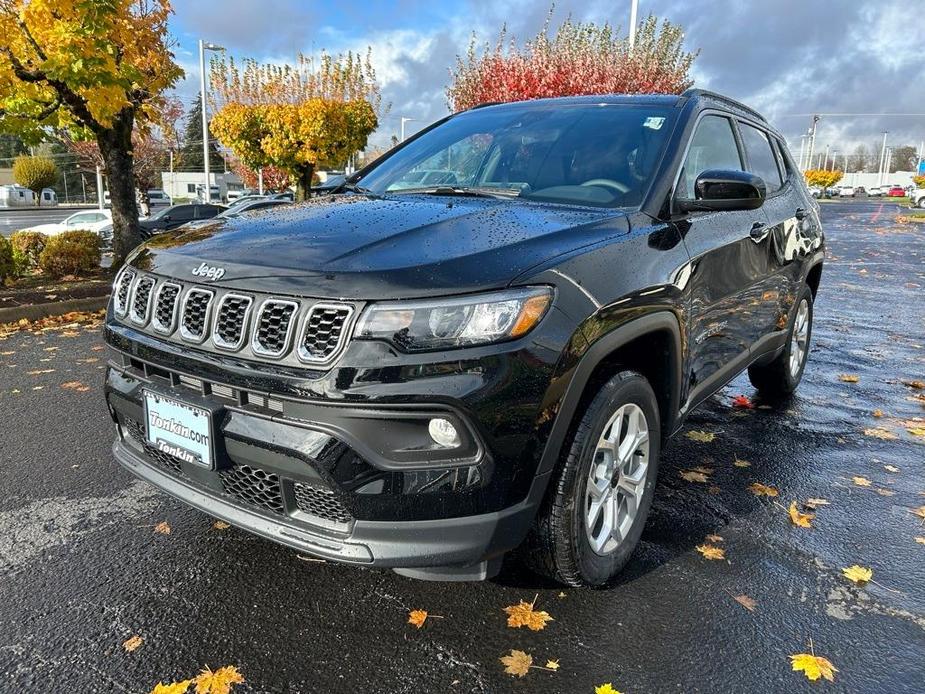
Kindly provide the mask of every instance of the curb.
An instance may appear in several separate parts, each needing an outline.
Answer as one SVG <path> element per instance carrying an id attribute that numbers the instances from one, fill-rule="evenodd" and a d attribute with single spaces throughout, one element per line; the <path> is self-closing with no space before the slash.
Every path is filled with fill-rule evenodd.
<path id="1" fill-rule="evenodd" d="M 62 301 L 11 307 L 0 308 L 0 324 L 17 322 L 23 319 L 33 321 L 51 316 L 55 316 L 77 311 L 93 311 L 106 308 L 109 300 L 109 294 L 102 296 L 81 298 Z"/>

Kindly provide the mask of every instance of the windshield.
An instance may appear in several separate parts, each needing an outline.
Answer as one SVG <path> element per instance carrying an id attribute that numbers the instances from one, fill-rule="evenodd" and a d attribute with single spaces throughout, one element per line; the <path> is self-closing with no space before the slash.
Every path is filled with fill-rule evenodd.
<path id="1" fill-rule="evenodd" d="M 158 219 L 166 215 L 172 213 L 170 212 L 176 208 L 173 207 L 167 207 L 160 210 L 154 214 L 149 217 L 149 219 Z"/>
<path id="2" fill-rule="evenodd" d="M 639 206 L 651 181 L 674 122 L 673 108 L 657 105 L 603 104 L 571 104 L 526 102 L 518 105 L 473 110 L 456 116 L 413 141 L 361 177 L 361 186 L 377 194 L 453 188 L 540 201 L 608 207 Z"/>

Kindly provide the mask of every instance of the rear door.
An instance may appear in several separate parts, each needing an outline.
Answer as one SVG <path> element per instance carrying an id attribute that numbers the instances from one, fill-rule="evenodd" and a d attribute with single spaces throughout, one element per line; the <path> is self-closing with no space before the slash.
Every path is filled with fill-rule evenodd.
<path id="1" fill-rule="evenodd" d="M 165 228 L 169 230 L 173 229 L 194 219 L 196 205 L 180 205 L 171 210 L 169 215 L 170 219 L 166 224 Z"/>
<path id="2" fill-rule="evenodd" d="M 759 333 L 758 324 L 753 315 L 762 290 L 760 284 L 767 270 L 766 254 L 752 236 L 766 232 L 766 218 L 761 208 L 757 210 L 710 212 L 692 212 L 678 224 L 692 260 L 691 291 L 688 407 L 692 406 L 719 388 L 748 363 L 751 346 Z M 675 198 L 694 198 L 694 182 L 701 172 L 712 169 L 745 170 L 745 161 L 732 119 L 724 114 L 710 113 L 701 117 L 693 133 L 675 191 Z"/>

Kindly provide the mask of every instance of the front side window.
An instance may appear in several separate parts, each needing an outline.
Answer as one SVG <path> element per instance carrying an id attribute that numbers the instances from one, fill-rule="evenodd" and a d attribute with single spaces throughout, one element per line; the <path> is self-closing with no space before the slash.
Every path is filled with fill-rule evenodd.
<path id="1" fill-rule="evenodd" d="M 639 206 L 652 180 L 675 121 L 674 109 L 657 105 L 600 103 L 590 104 L 526 102 L 521 104 L 476 110 L 460 114 L 420 136 L 365 174 L 359 184 L 377 194 L 398 194 L 442 188 L 471 189 L 505 198 L 604 207 Z"/>
<path id="2" fill-rule="evenodd" d="M 776 157 L 767 136 L 761 131 L 747 124 L 740 122 L 740 131 L 749 165 L 749 170 L 764 180 L 768 195 L 782 188 L 782 180 Z"/>
<path id="3" fill-rule="evenodd" d="M 717 169 L 732 170 L 744 170 L 730 120 L 724 117 L 708 115 L 699 122 L 690 144 L 679 181 L 676 196 L 682 199 L 694 199 L 695 183 L 698 176 L 705 171 Z"/>

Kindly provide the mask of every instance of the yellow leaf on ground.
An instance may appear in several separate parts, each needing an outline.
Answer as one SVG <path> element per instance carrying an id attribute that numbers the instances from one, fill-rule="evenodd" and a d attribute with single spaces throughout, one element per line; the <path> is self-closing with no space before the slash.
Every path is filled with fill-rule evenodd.
<path id="1" fill-rule="evenodd" d="M 754 611 L 756 607 L 757 603 L 754 599 L 748 596 L 743 594 L 744 595 L 734 596 L 734 600 L 735 600 L 746 609 L 750 611 Z"/>
<path id="2" fill-rule="evenodd" d="M 226 530 L 231 526 L 228 523 L 220 520 L 216 520 L 213 524 L 213 528 L 217 530 Z"/>
<path id="3" fill-rule="evenodd" d="M 912 513 L 924 519 L 925 519 L 925 505 L 922 506 L 912 510 Z"/>
<path id="4" fill-rule="evenodd" d="M 686 470 L 679 473 L 680 477 L 686 481 L 690 482 L 705 483 L 709 481 L 708 474 L 694 470 Z"/>
<path id="5" fill-rule="evenodd" d="M 821 677 L 831 682 L 834 682 L 834 673 L 838 671 L 828 659 L 812 654 L 802 653 L 790 656 L 792 663 L 792 669 L 795 671 L 802 671 L 808 679 L 813 681 L 817 680 Z"/>
<path id="6" fill-rule="evenodd" d="M 90 390 L 90 387 L 86 385 L 79 381 L 70 381 L 61 384 L 61 389 L 74 390 L 78 392 L 85 392 Z"/>
<path id="7" fill-rule="evenodd" d="M 829 501 L 823 498 L 810 498 L 805 502 L 805 506 L 810 508 L 815 509 L 820 506 L 826 505 L 830 505 Z"/>
<path id="8" fill-rule="evenodd" d="M 723 549 L 709 544 L 704 544 L 696 546 L 696 550 L 702 554 L 706 559 L 713 560 L 721 560 L 725 558 Z"/>
<path id="9" fill-rule="evenodd" d="M 138 635 L 134 635 L 128 639 L 122 644 L 125 651 L 130 652 L 134 651 L 141 646 L 143 642 L 143 638 Z"/>
<path id="10" fill-rule="evenodd" d="M 814 514 L 806 513 L 801 513 L 797 508 L 795 501 L 792 501 L 789 507 L 788 512 L 791 522 L 798 527 L 808 528 L 812 527 L 810 521 L 814 518 Z"/>
<path id="11" fill-rule="evenodd" d="M 880 495 L 883 496 L 887 497 L 894 496 L 895 492 L 891 490 L 883 488 L 877 488 L 876 492 Z"/>
<path id="12" fill-rule="evenodd" d="M 863 487 L 870 487 L 872 483 L 870 480 L 862 476 L 853 476 L 852 480 L 855 485 Z"/>
<path id="13" fill-rule="evenodd" d="M 925 389 L 925 381 L 919 380 L 902 380 L 901 382 L 905 385 L 911 388 L 916 389 Z"/>
<path id="14" fill-rule="evenodd" d="M 838 376 L 840 381 L 848 383 L 855 383 L 859 382 L 859 376 L 852 374 L 842 374 Z"/>
<path id="15" fill-rule="evenodd" d="M 612 683 L 606 683 L 595 687 L 595 694 L 623 694 L 616 690 L 612 685 Z"/>
<path id="16" fill-rule="evenodd" d="M 899 473 L 900 471 L 901 470 L 897 467 L 892 465 L 884 465 L 884 469 L 889 472 L 894 473 Z"/>
<path id="17" fill-rule="evenodd" d="M 734 467 L 745 468 L 752 466 L 750 462 L 742 459 L 736 458 L 733 463 Z"/>
<path id="18" fill-rule="evenodd" d="M 881 428 L 866 428 L 863 433 L 867 436 L 884 440 L 894 440 L 899 437 L 894 432 Z"/>
<path id="19" fill-rule="evenodd" d="M 151 692 L 150 694 L 185 694 L 193 680 L 185 680 L 176 682 L 168 684 L 158 683 Z"/>
<path id="20" fill-rule="evenodd" d="M 523 677 L 528 673 L 533 661 L 531 655 L 519 650 L 512 650 L 509 655 L 501 657 L 500 660 L 505 666 L 504 672 L 513 676 Z"/>
<path id="21" fill-rule="evenodd" d="M 860 584 L 868 582 L 872 579 L 872 569 L 871 569 L 857 565 L 853 565 L 850 567 L 842 569 L 843 575 L 848 579 L 857 584 Z"/>
<path id="22" fill-rule="evenodd" d="M 914 427 L 912 428 L 907 428 L 906 430 L 910 435 L 921 437 L 925 436 L 925 427 Z"/>
<path id="23" fill-rule="evenodd" d="M 874 418 L 880 418 L 884 416 L 884 412 L 880 409 L 875 409 L 872 414 Z"/>
<path id="24" fill-rule="evenodd" d="M 554 621 L 547 611 L 537 611 L 533 609 L 538 595 L 531 604 L 522 600 L 516 605 L 505 607 L 504 610 L 508 615 L 507 625 L 511 628 L 519 628 L 525 626 L 533 631 L 538 631 L 543 630 L 546 626 L 548 621 Z"/>
<path id="25" fill-rule="evenodd" d="M 413 625 L 419 629 L 423 626 L 428 616 L 428 612 L 424 610 L 413 610 L 409 612 L 408 619 L 408 623 Z"/>
<path id="26" fill-rule="evenodd" d="M 749 487 L 750 491 L 757 496 L 777 497 L 779 493 L 775 487 L 758 482 L 754 482 Z"/>
<path id="27" fill-rule="evenodd" d="M 56 369 L 38 369 L 32 370 L 27 372 L 26 371 L 27 375 L 41 375 L 49 373 L 53 373 Z"/>
<path id="28" fill-rule="evenodd" d="M 545 667 L 550 670 L 557 671 L 560 667 L 558 659 L 554 660 L 547 660 Z"/>
<path id="29" fill-rule="evenodd" d="M 712 442 L 715 438 L 715 433 L 697 430 L 685 432 L 686 437 L 693 441 L 704 443 Z"/>
<path id="30" fill-rule="evenodd" d="M 161 534 L 170 535 L 171 533 L 171 529 L 169 525 L 166 521 L 161 521 L 154 526 L 154 532 Z"/>
<path id="31" fill-rule="evenodd" d="M 708 542 L 715 543 L 721 542 L 725 539 L 723 537 L 715 534 L 711 534 L 704 537 Z"/>
<path id="32" fill-rule="evenodd" d="M 196 694 L 230 694 L 233 684 L 240 684 L 245 682 L 244 678 L 235 666 L 226 666 L 214 671 L 207 667 L 192 681 L 196 684 L 195 691 Z"/>
<path id="33" fill-rule="evenodd" d="M 914 538 L 915 542 L 921 544 L 925 545 L 925 537 L 919 536 L 918 536 Z"/>

